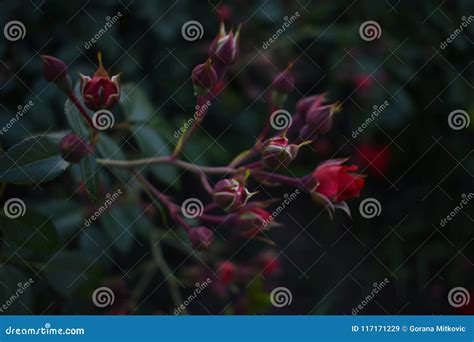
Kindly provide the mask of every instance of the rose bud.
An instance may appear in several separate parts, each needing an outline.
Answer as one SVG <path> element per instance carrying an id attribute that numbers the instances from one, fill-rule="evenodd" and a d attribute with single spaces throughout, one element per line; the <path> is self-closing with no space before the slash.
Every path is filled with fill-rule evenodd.
<path id="1" fill-rule="evenodd" d="M 211 244 L 213 243 L 214 239 L 214 234 L 209 228 L 203 227 L 199 227 L 195 228 L 192 228 L 189 232 L 189 238 L 192 244 L 193 248 L 198 249 L 208 249 Z"/>
<path id="2" fill-rule="evenodd" d="M 291 72 L 292 65 L 290 64 L 286 69 L 275 77 L 272 84 L 275 89 L 280 92 L 286 94 L 290 93 L 294 90 L 295 86 L 295 81 L 294 77 Z"/>
<path id="3" fill-rule="evenodd" d="M 296 109 L 297 113 L 299 113 L 304 117 L 306 117 L 307 113 L 308 112 L 310 108 L 317 108 L 322 105 L 323 101 L 324 103 L 326 99 L 326 95 L 324 92 L 323 94 L 319 94 L 306 97 L 303 98 L 298 101 L 296 105 Z"/>
<path id="4" fill-rule="evenodd" d="M 43 66 L 44 78 L 49 82 L 53 82 L 62 90 L 67 93 L 72 91 L 72 82 L 68 74 L 68 68 L 66 64 L 61 60 L 55 57 L 47 55 L 42 55 L 41 57 L 43 60 Z"/>
<path id="5" fill-rule="evenodd" d="M 202 95 L 206 95 L 216 84 L 218 79 L 217 74 L 212 65 L 211 58 L 206 63 L 200 64 L 195 67 L 192 72 L 191 78 L 193 83 L 196 94 Z"/>
<path id="6" fill-rule="evenodd" d="M 227 34 L 225 31 L 225 27 L 222 22 L 220 28 L 218 35 L 211 44 L 209 48 L 209 53 L 210 57 L 221 63 L 225 65 L 230 65 L 234 63 L 237 57 L 238 53 L 238 48 L 240 32 L 240 24 L 235 33 L 235 34 L 231 31 Z"/>
<path id="7" fill-rule="evenodd" d="M 253 207 L 242 211 L 239 216 L 236 220 L 236 226 L 243 230 L 243 235 L 250 238 L 255 236 L 261 232 L 269 229 L 278 224 L 273 221 L 273 217 L 271 213 L 262 208 L 257 207 Z"/>
<path id="8" fill-rule="evenodd" d="M 260 264 L 262 268 L 261 272 L 262 272 L 264 276 L 269 276 L 279 272 L 281 268 L 281 263 L 277 256 L 274 252 L 270 251 L 266 251 L 261 253 L 260 253 L 257 258 L 258 263 Z"/>
<path id="9" fill-rule="evenodd" d="M 275 169 L 281 166 L 288 166 L 292 160 L 296 158 L 300 145 L 289 144 L 287 137 L 279 136 L 268 139 L 264 144 L 262 152 L 262 160 L 264 165 L 269 168 Z"/>
<path id="10" fill-rule="evenodd" d="M 110 109 L 119 101 L 120 93 L 120 85 L 119 80 L 120 74 L 116 75 L 111 78 L 103 66 L 101 53 L 99 51 L 98 56 L 99 66 L 92 78 L 88 76 L 80 75 L 81 79 L 81 92 L 86 106 L 90 109 L 94 111 L 102 109 Z"/>
<path id="11" fill-rule="evenodd" d="M 332 202 L 340 202 L 354 197 L 358 197 L 361 190 L 364 186 L 365 181 L 363 176 L 352 172 L 358 169 L 358 165 L 348 165 L 350 166 L 340 165 L 348 159 L 335 159 L 324 162 L 317 167 L 311 175 L 307 178 L 305 182 L 308 189 L 324 196 Z"/>
<path id="12" fill-rule="evenodd" d="M 225 262 L 221 262 L 217 265 L 218 267 L 217 272 L 219 278 L 224 285 L 228 285 L 229 284 L 235 279 L 236 273 L 236 265 L 233 263 L 229 261 L 223 261 Z"/>
<path id="13" fill-rule="evenodd" d="M 213 193 L 214 200 L 217 205 L 224 210 L 231 212 L 236 210 L 246 204 L 249 198 L 253 196 L 256 193 L 250 193 L 238 180 L 234 179 L 222 179 L 214 186 Z"/>
<path id="14" fill-rule="evenodd" d="M 319 106 L 312 106 L 309 110 L 307 114 L 306 121 L 307 125 L 312 129 L 312 135 L 326 134 L 332 127 L 333 119 L 334 114 L 340 110 L 340 106 L 337 104 L 329 104 L 331 105 Z"/>
<path id="15" fill-rule="evenodd" d="M 60 152 L 64 160 L 65 160 L 71 163 L 77 163 L 81 161 L 83 157 L 89 154 L 93 153 L 94 149 L 93 146 L 88 143 L 86 139 L 81 138 L 74 134 L 68 134 L 61 140 L 59 146 Z"/>

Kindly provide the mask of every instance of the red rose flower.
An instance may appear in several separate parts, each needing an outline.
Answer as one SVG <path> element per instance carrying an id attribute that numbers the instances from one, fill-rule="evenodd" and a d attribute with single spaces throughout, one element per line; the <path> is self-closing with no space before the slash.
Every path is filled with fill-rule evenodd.
<path id="1" fill-rule="evenodd" d="M 318 166 L 313 173 L 313 178 L 316 182 L 316 186 L 315 191 L 336 202 L 343 201 L 347 199 L 359 196 L 360 192 L 364 185 L 364 178 L 359 174 L 351 173 L 359 168 L 357 165 L 351 165 L 349 166 L 341 165 L 346 159 L 339 159 L 337 160 L 330 160 L 323 163 Z"/>

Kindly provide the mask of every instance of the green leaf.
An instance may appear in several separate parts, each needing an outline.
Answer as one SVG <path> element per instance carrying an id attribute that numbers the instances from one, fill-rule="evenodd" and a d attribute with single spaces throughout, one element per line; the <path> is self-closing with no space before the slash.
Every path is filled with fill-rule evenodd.
<path id="1" fill-rule="evenodd" d="M 63 295 L 70 296 L 83 287 L 91 287 L 98 282 L 100 275 L 100 271 L 99 266 L 93 256 L 74 251 L 63 251 L 53 257 L 44 270 L 47 280 L 51 287 Z"/>
<path id="2" fill-rule="evenodd" d="M 145 126 L 138 127 L 132 127 L 132 131 L 140 149 L 142 157 L 150 157 L 169 156 L 171 152 L 169 148 L 157 132 L 150 128 Z M 150 169 L 155 177 L 167 184 L 175 187 L 179 187 L 179 176 L 178 172 L 174 167 L 167 165 L 151 165 Z"/>
<path id="3" fill-rule="evenodd" d="M 32 289 L 34 282 L 34 280 L 26 275 L 20 270 L 9 265 L 5 265 L 0 268 L 0 277 L 1 281 L 0 292 L 0 302 L 2 306 L 0 306 L 0 314 L 16 315 L 21 314 L 29 314 L 28 309 L 31 305 L 33 296 L 32 295 Z"/>
<path id="4" fill-rule="evenodd" d="M 44 136 L 27 139 L 11 147 L 7 152 L 0 156 L 0 182 L 19 184 L 40 184 L 51 180 L 63 173 L 69 165 L 61 156 L 59 150 L 59 140 Z"/>
<path id="5" fill-rule="evenodd" d="M 96 146 L 97 151 L 100 157 L 106 159 L 110 159 L 125 160 L 126 158 L 125 154 L 117 143 L 105 134 L 100 134 Z M 110 168 L 111 172 L 118 177 L 119 177 L 122 182 L 127 182 L 130 177 L 128 173 L 124 170 L 117 168 Z"/>
<path id="6" fill-rule="evenodd" d="M 26 206 L 24 215 L 14 219 L 6 217 L 0 211 L 0 227 L 3 232 L 3 236 L 5 240 L 3 246 L 3 250 L 10 255 L 20 256 L 23 258 L 28 258 L 33 257 L 37 259 L 45 259 L 60 247 L 59 240 L 57 232 L 50 218 L 48 218 L 33 211 Z"/>
<path id="7" fill-rule="evenodd" d="M 100 183 L 100 177 L 99 168 L 96 162 L 95 155 L 91 154 L 82 159 L 80 164 L 82 179 L 86 188 L 89 197 L 91 201 L 96 202 L 98 198 L 99 189 Z"/>
<path id="8" fill-rule="evenodd" d="M 148 121 L 148 120 L 154 112 L 153 106 L 146 96 L 144 92 L 134 84 L 129 83 L 123 85 L 121 94 L 120 103 L 127 118 L 131 122 L 139 123 Z"/>

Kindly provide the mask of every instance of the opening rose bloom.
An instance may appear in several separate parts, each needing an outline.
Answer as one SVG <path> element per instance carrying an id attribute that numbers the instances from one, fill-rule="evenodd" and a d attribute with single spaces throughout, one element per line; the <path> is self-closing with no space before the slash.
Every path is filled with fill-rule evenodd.
<path id="1" fill-rule="evenodd" d="M 334 202 L 340 202 L 354 197 L 358 197 L 362 188 L 363 188 L 365 181 L 363 176 L 352 172 L 358 169 L 358 165 L 340 165 L 348 159 L 336 159 L 332 160 L 329 160 L 319 165 L 312 174 L 312 183 L 316 185 L 313 190 Z"/>
<path id="2" fill-rule="evenodd" d="M 110 109 L 119 101 L 120 93 L 120 85 L 119 81 L 120 75 L 116 75 L 111 78 L 103 66 L 101 53 L 99 51 L 98 56 L 99 66 L 92 78 L 88 76 L 80 75 L 81 79 L 81 90 L 85 105 L 90 109 L 94 111 L 102 109 Z"/>

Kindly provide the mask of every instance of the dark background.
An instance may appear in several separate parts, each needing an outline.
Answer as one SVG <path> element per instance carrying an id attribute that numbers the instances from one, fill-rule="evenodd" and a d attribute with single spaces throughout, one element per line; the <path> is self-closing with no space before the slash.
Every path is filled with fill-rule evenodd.
<path id="1" fill-rule="evenodd" d="M 185 157 L 200 164 L 225 165 L 238 153 L 252 145 L 262 126 L 268 109 L 265 92 L 273 77 L 293 59 L 297 90 L 291 94 L 285 108 L 291 111 L 300 97 L 327 91 L 331 101 L 341 101 L 344 109 L 337 114 L 332 131 L 303 152 L 291 168 L 299 176 L 311 171 L 320 161 L 333 157 L 350 157 L 368 177 L 360 199 L 350 201 L 353 220 L 338 212 L 334 221 L 304 194 L 277 218 L 285 225 L 268 233 L 277 245 L 273 248 L 282 264 L 280 275 L 265 281 L 263 293 L 279 285 L 291 289 L 293 304 L 281 309 L 259 304 L 240 310 L 239 297 L 254 298 L 245 285 L 223 297 L 209 290 L 190 306 L 190 313 L 349 314 L 372 290 L 372 284 L 388 279 L 390 283 L 359 313 L 364 314 L 472 314 L 473 262 L 473 212 L 471 203 L 443 228 L 440 223 L 462 199 L 460 195 L 473 193 L 473 125 L 454 131 L 448 124 L 448 114 L 457 108 L 473 114 L 473 23 L 443 50 L 440 46 L 474 10 L 472 1 L 232 1 L 108 1 L 92 2 L 53 1 L 1 1 L 0 9 L 1 24 L 18 19 L 26 26 L 26 38 L 12 43 L 0 38 L 0 127 L 10 120 L 18 106 L 33 100 L 34 107 L 0 139 L 4 149 L 30 135 L 69 129 L 63 113 L 65 96 L 42 79 L 40 54 L 51 54 L 68 62 L 74 81 L 78 72 L 91 75 L 96 67 L 96 52 L 102 50 L 105 65 L 113 74 L 121 72 L 123 83 L 135 83 L 147 98 L 153 115 L 150 126 L 162 136 L 162 144 L 172 146 L 177 142 L 172 133 L 193 113 L 194 101 L 190 76 L 193 67 L 206 59 L 207 47 L 218 31 L 217 6 L 228 6 L 227 28 L 243 23 L 239 62 L 230 70 L 231 83 L 212 107 L 207 120 L 186 149 Z M 99 314 L 105 311 L 94 307 L 90 300 L 92 290 L 104 284 L 115 288 L 117 305 L 130 300 L 149 262 L 149 231 L 174 226 L 172 222 L 163 223 L 157 212 L 150 212 L 133 222 L 148 202 L 132 182 L 126 186 L 127 195 L 113 211 L 123 224 L 134 222 L 129 233 L 110 249 L 108 243 L 120 227 L 105 218 L 85 232 L 81 227 L 91 204 L 77 191 L 80 179 L 76 168 L 72 168 L 59 178 L 37 187 L 7 185 L 0 200 L 18 196 L 32 209 L 52 218 L 60 243 L 54 250 L 46 250 L 37 235 L 30 243 L 1 248 L 0 292 L 6 301 L 18 282 L 32 277 L 35 285 L 5 313 L 62 314 L 66 313 Z M 134 313 L 172 313 L 173 307 L 163 276 L 157 272 L 147 286 Z M 161 179 L 151 176 L 158 186 L 180 202 L 186 198 L 204 196 L 193 174 L 182 174 L 176 183 L 177 170 L 160 169 Z M 250 263 L 265 245 L 255 240 L 244 246 L 219 241 L 220 248 L 212 252 L 239 263 Z M 184 296 L 194 288 L 186 273 L 198 262 L 164 244 L 164 254 L 171 268 L 187 289 L 182 290 Z M 118 130 L 109 134 L 129 158 L 139 157 L 136 139 L 128 133 Z M 471 291 L 471 304 L 455 310 L 447 301 L 448 290 L 460 286 Z M 181 25 L 190 20 L 198 20 L 204 27 L 203 39 L 188 43 L 181 35 Z M 370 196 L 381 202 L 381 215 L 365 220 L 359 213 L 359 201 Z M 381 38 L 365 42 L 359 35 L 359 26 L 369 19 L 380 23 Z M 119 10 L 124 16 L 88 50 L 83 45 Z M 374 106 L 386 102 L 390 105 L 356 139 L 350 135 L 368 118 Z M 266 50 L 261 45 L 283 25 L 285 17 L 299 11 L 300 17 Z M 104 178 L 104 188 L 111 193 L 121 185 L 110 172 Z M 260 188 L 261 194 L 278 197 L 293 190 Z"/>

